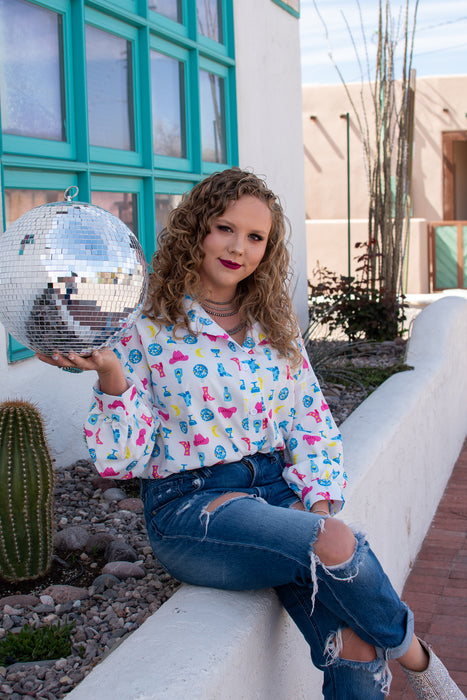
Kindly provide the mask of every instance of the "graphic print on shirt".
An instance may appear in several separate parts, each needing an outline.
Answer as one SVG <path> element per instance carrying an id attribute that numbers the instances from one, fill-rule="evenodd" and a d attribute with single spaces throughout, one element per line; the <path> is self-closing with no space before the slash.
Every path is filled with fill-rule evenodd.
<path id="1" fill-rule="evenodd" d="M 191 300 L 187 300 L 189 316 L 193 325 L 191 332 L 172 336 L 172 326 L 163 326 L 154 333 L 154 322 L 143 316 L 116 347 L 131 387 L 119 397 L 105 395 L 95 388 L 95 399 L 86 426 L 86 434 L 92 457 L 102 474 L 111 460 L 112 474 L 124 479 L 133 477 L 162 478 L 177 471 L 236 460 L 258 451 L 284 450 L 288 463 L 283 475 L 292 490 L 302 497 L 307 507 L 318 499 L 318 493 L 324 493 L 340 507 L 343 500 L 341 490 L 345 486 L 346 476 L 342 470 L 341 440 L 305 354 L 302 367 L 295 371 L 271 346 L 257 324 L 249 330 L 242 347 L 236 343 Z M 112 452 L 104 447 L 113 443 Z"/>

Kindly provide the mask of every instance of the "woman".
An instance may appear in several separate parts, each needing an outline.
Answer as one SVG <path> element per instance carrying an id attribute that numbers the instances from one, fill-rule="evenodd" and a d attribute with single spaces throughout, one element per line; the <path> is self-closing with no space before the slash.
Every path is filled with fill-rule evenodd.
<path id="1" fill-rule="evenodd" d="M 195 186 L 169 218 L 153 260 L 146 311 L 113 351 L 105 348 L 86 359 L 73 354 L 42 359 L 56 365 L 97 371 L 99 380 L 85 430 L 92 458 L 102 476 L 126 479 L 140 476 L 148 534 L 156 557 L 174 577 L 192 584 L 239 590 L 272 587 L 308 641 L 313 662 L 324 671 L 323 693 L 326 698 L 380 698 L 389 691 L 388 658 L 400 661 L 420 698 L 464 698 L 432 651 L 413 635 L 413 614 L 396 594 L 363 536 L 332 517 L 342 508 L 347 477 L 343 468 L 341 438 L 308 362 L 289 297 L 289 265 L 284 214 L 276 197 L 256 175 L 235 168 L 214 174 Z"/>

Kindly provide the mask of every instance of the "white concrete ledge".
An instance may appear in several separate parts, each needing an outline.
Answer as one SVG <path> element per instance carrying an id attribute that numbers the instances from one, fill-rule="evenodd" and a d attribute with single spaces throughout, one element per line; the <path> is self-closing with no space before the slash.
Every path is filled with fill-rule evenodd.
<path id="1" fill-rule="evenodd" d="M 399 592 L 422 542 L 467 433 L 467 299 L 449 297 L 432 304 L 416 318 L 406 360 L 415 370 L 393 376 L 373 393 L 342 425 L 347 468 L 352 477 L 343 518 L 347 521 L 364 523 L 372 544 Z M 183 586 L 166 603 L 86 677 L 67 697 L 71 700 L 171 700 L 281 700 L 293 698 L 321 699 L 321 673 L 313 668 L 306 645 L 271 591 L 237 593 Z"/>

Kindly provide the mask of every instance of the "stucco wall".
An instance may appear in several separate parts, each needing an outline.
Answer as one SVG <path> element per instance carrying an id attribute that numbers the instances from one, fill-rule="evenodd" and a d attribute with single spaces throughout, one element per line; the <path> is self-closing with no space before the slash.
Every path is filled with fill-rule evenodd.
<path id="1" fill-rule="evenodd" d="M 303 146 L 301 135 L 301 87 L 298 20 L 270 0 L 234 0 L 235 40 L 237 68 L 238 133 L 240 166 L 250 168 L 266 177 L 269 185 L 281 198 L 292 225 L 296 280 L 296 306 L 303 324 L 306 319 L 306 252 L 304 202 Z M 0 400 L 10 397 L 20 397 L 37 402 L 46 419 L 50 446 L 57 467 L 62 467 L 88 454 L 82 438 L 82 424 L 89 404 L 90 388 L 95 378 L 87 375 L 77 376 L 46 366 L 33 358 L 11 365 L 7 363 L 6 334 L 0 325 Z"/>
<path id="2" fill-rule="evenodd" d="M 350 223 L 350 256 L 348 241 L 348 222 L 344 220 L 306 220 L 306 232 L 308 263 L 307 267 L 308 279 L 316 282 L 318 278 L 316 272 L 318 267 L 326 267 L 331 271 L 341 275 L 348 275 L 348 262 L 350 257 L 350 271 L 352 275 L 356 274 L 356 268 L 358 264 L 355 260 L 360 251 L 354 247 L 356 243 L 366 241 L 368 236 L 368 224 L 366 219 L 352 219 Z M 406 259 L 407 270 L 404 275 L 405 285 L 404 292 L 408 294 L 424 294 L 429 292 L 428 238 L 426 220 L 412 219 L 410 226 L 409 244 Z"/>
<path id="3" fill-rule="evenodd" d="M 346 120 L 339 116 L 349 112 L 350 118 L 351 218 L 367 218 L 368 192 L 359 127 L 356 115 L 341 84 L 328 86 L 308 85 L 303 86 L 303 129 L 305 153 L 306 218 L 317 219 L 345 219 L 347 215 L 347 137 Z M 416 79 L 412 194 L 413 216 L 431 221 L 442 219 L 443 210 L 442 193 L 442 132 L 467 129 L 465 98 L 467 87 L 467 75 L 455 76 L 427 77 Z M 372 111 L 368 98 L 368 89 L 360 83 L 353 83 L 348 86 L 357 110 L 362 118 L 360 92 L 367 107 L 368 122 L 371 126 Z"/>

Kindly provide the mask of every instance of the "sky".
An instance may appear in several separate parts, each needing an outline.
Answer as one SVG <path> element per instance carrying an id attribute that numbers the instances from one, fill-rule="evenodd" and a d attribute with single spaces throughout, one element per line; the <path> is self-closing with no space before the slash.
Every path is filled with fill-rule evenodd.
<path id="1" fill-rule="evenodd" d="M 302 83 L 336 84 L 340 82 L 339 75 L 329 56 L 330 50 L 346 82 L 361 82 L 362 76 L 355 54 L 352 37 L 363 65 L 363 79 L 367 79 L 365 51 L 365 42 L 368 50 L 370 67 L 376 47 L 375 36 L 378 25 L 379 0 L 301 0 L 300 34 L 302 61 Z M 454 74 L 467 74 L 467 0 L 419 0 L 416 22 L 413 61 L 412 65 L 418 77 Z M 396 28 L 401 10 L 405 13 L 405 0 L 390 0 L 391 10 Z M 409 25 L 413 26 L 415 0 L 410 0 L 409 11 Z M 362 13 L 364 42 L 358 7 L 359 3 Z M 400 48 L 404 47 L 401 36 Z M 387 0 L 382 0 L 383 8 Z M 395 77 L 399 77 L 396 68 Z M 351 32 L 346 26 L 346 20 Z"/>

